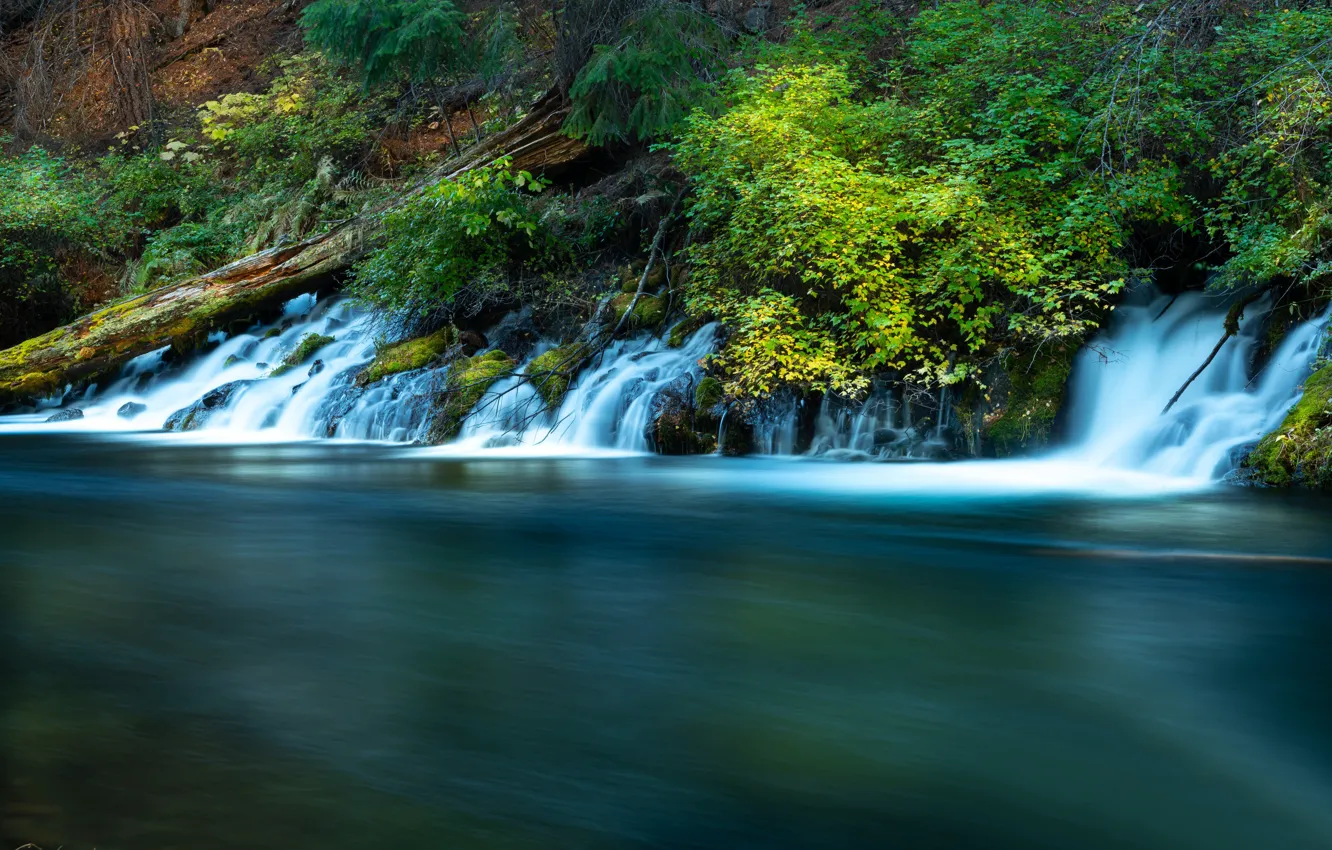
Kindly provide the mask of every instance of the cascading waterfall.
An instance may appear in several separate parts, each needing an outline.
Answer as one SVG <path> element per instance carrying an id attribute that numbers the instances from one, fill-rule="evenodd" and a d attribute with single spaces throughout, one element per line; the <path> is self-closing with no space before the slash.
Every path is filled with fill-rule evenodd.
<path id="1" fill-rule="evenodd" d="M 224 397 L 208 420 L 207 430 L 238 435 L 262 432 L 265 439 L 281 440 L 323 435 L 316 414 L 332 389 L 348 381 L 348 375 L 374 358 L 374 319 L 345 300 L 316 298 L 311 294 L 288 301 L 278 321 L 228 337 L 219 334 L 209 339 L 216 346 L 181 369 L 172 369 L 166 361 L 168 347 L 134 359 L 115 382 L 47 402 L 36 413 L 5 418 L 16 424 L 45 421 L 54 405 L 77 407 L 85 415 L 80 419 L 51 426 L 68 430 L 125 431 L 161 427 L 168 417 L 220 389 Z M 335 341 L 316 352 L 317 365 L 305 364 L 277 377 L 267 377 L 310 332 L 331 336 Z"/>
<path id="2" fill-rule="evenodd" d="M 1253 369 L 1264 304 L 1251 305 L 1241 329 L 1166 415 L 1165 403 L 1207 356 L 1222 332 L 1228 304 L 1200 293 L 1187 293 L 1173 300 L 1141 290 L 1117 310 L 1109 328 L 1078 356 L 1066 406 L 1065 447 L 1050 454 L 1049 461 L 1199 479 L 1214 478 L 1234 467 L 1237 451 L 1277 426 L 1295 399 L 1323 340 L 1326 316 L 1292 328 L 1255 374 Z M 447 367 L 402 373 L 361 389 L 354 376 L 374 358 L 376 334 L 386 329 L 348 300 L 303 296 L 288 303 L 280 320 L 231 337 L 213 337 L 214 348 L 183 367 L 169 364 L 164 349 L 133 360 L 114 383 L 45 402 L 36 412 L 3 417 L 4 427 L 29 427 L 46 421 L 56 407 L 79 407 L 84 418 L 39 426 L 67 430 L 151 430 L 194 409 L 202 418 L 195 425 L 211 438 L 271 441 L 323 437 L 401 442 L 423 439 L 429 426 L 432 401 L 448 379 Z M 512 449 L 548 452 L 649 451 L 648 433 L 664 390 L 688 398 L 702 375 L 698 363 L 715 345 L 716 327 L 708 325 L 675 350 L 649 334 L 612 342 L 576 377 L 557 411 L 549 411 L 520 369 L 492 386 L 465 422 L 460 437 L 441 452 Z M 933 459 L 947 453 L 947 398 L 914 398 L 887 382 L 875 384 L 866 402 L 854 407 L 826 398 L 814 418 L 810 456 Z M 803 401 L 774 401 L 754 426 L 755 449 L 766 454 L 793 454 Z M 269 374 L 311 332 L 334 337 L 310 362 L 276 377 Z"/>
<path id="3" fill-rule="evenodd" d="M 94 431 L 157 429 L 178 412 L 198 410 L 201 418 L 191 425 L 211 438 L 281 440 L 323 437 L 402 442 L 422 439 L 428 429 L 433 398 L 446 384 L 448 367 L 397 374 L 364 389 L 354 385 L 355 375 L 375 357 L 375 333 L 381 329 L 372 316 L 345 299 L 304 296 L 287 303 L 279 320 L 230 337 L 212 337 L 213 349 L 182 369 L 170 369 L 166 348 L 133 360 L 113 384 L 46 402 L 37 412 L 5 417 L 7 425 Z M 681 381 L 691 390 L 702 373 L 697 362 L 713 348 L 717 326 L 709 325 L 692 334 L 681 348 L 671 349 L 658 337 L 643 335 L 610 343 L 573 382 L 558 411 L 547 411 L 520 366 L 515 375 L 492 386 L 467 420 L 453 451 L 517 447 L 562 451 L 611 450 L 639 452 L 651 450 L 647 437 L 659 392 Z M 308 333 L 334 337 L 312 360 L 276 377 L 270 374 Z M 56 406 L 83 411 L 81 419 L 45 424 Z"/>
<path id="4" fill-rule="evenodd" d="M 604 449 L 634 452 L 650 451 L 647 434 L 655 413 L 653 405 L 662 391 L 678 383 L 691 388 L 701 374 L 698 361 L 714 347 L 716 325 L 708 325 L 691 335 L 679 349 L 671 349 L 655 336 L 644 336 L 612 342 L 578 377 L 556 411 L 547 411 L 532 384 L 518 375 L 496 383 L 469 416 L 453 448 L 463 450 L 514 447 L 562 448 L 574 451 Z"/>
<path id="5" fill-rule="evenodd" d="M 1295 400 L 1322 342 L 1327 319 L 1321 316 L 1293 327 L 1255 374 L 1253 367 L 1266 301 L 1249 306 L 1239 333 L 1224 344 L 1215 359 L 1189 387 L 1168 413 L 1161 412 L 1174 394 L 1205 360 L 1223 333 L 1228 303 L 1200 293 L 1184 293 L 1175 300 L 1144 290 L 1118 308 L 1108 330 L 1077 356 L 1067 407 L 1068 447 L 1060 457 L 1098 466 L 1115 467 L 1190 478 L 1215 478 L 1235 467 L 1237 451 L 1277 427 Z"/>
<path id="6" fill-rule="evenodd" d="M 1171 397 L 1206 359 L 1222 333 L 1229 302 L 1201 293 L 1185 293 L 1174 299 L 1143 287 L 1116 310 L 1110 327 L 1078 355 L 1068 397 L 1065 447 L 1048 455 L 1051 461 L 1196 479 L 1218 478 L 1236 466 L 1238 451 L 1278 426 L 1294 401 L 1323 340 L 1327 316 L 1309 320 L 1291 329 L 1255 375 L 1253 369 L 1259 333 L 1269 301 L 1250 305 L 1239 334 L 1226 342 L 1214 360 L 1166 415 L 1161 412 Z M 806 455 L 830 458 L 912 459 L 937 457 L 947 452 L 948 400 L 946 387 L 937 398 L 913 400 L 888 385 L 876 385 L 863 403 L 854 406 L 826 397 L 814 421 L 814 435 Z M 756 426 L 756 449 L 769 455 L 794 453 L 799 412 L 796 401 L 776 403 Z"/>

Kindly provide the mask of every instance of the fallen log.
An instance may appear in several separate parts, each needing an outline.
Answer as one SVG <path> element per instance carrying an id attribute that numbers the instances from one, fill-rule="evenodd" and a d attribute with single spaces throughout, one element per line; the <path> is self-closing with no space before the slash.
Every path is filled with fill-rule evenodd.
<path id="1" fill-rule="evenodd" d="M 291 297 L 337 285 L 337 276 L 365 254 L 379 227 L 380 211 L 359 216 L 328 232 L 292 245 L 274 247 L 237 261 L 202 276 L 172 284 L 100 309 L 70 324 L 0 352 L 0 408 L 55 393 L 68 386 L 80 387 L 115 373 L 131 359 L 169 345 L 179 350 L 191 350 L 206 341 L 208 334 L 250 321 Z M 520 122 L 469 150 L 462 161 L 444 165 L 434 179 L 452 179 L 507 154 L 514 169 L 543 172 L 569 163 L 587 153 L 586 145 L 558 133 L 568 109 L 561 99 L 547 95 Z"/>

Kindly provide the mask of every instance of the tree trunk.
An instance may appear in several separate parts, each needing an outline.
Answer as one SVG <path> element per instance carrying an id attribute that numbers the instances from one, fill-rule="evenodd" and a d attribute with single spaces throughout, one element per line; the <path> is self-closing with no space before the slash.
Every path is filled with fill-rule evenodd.
<path id="1" fill-rule="evenodd" d="M 360 216 L 329 232 L 293 245 L 267 250 L 230 264 L 201 277 L 169 285 L 100 310 L 46 334 L 0 352 L 0 406 L 23 402 L 113 375 L 131 359 L 168 345 L 187 351 L 203 343 L 211 332 L 252 321 L 291 297 L 336 285 L 336 275 L 363 256 L 378 229 L 379 212 Z M 524 119 L 469 151 L 467 158 L 436 174 L 433 179 L 452 179 L 507 154 L 514 169 L 540 172 L 566 165 L 583 156 L 588 147 L 558 132 L 569 109 L 563 100 L 549 95 L 538 102 Z"/>

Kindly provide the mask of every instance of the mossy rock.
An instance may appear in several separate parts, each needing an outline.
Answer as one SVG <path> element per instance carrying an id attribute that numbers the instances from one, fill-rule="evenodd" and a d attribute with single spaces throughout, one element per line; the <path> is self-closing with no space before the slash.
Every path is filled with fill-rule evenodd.
<path id="1" fill-rule="evenodd" d="M 313 333 L 304 335 L 294 350 L 285 358 L 281 364 L 270 373 L 269 377 L 276 377 L 286 373 L 307 361 L 319 350 L 335 341 L 334 337 Z"/>
<path id="2" fill-rule="evenodd" d="M 612 313 L 612 327 L 617 327 L 632 303 L 633 312 L 625 326 L 630 330 L 639 330 L 655 328 L 664 321 L 666 314 L 666 300 L 660 296 L 640 295 L 635 305 L 633 294 L 626 293 L 617 296 L 611 301 Z"/>
<path id="3" fill-rule="evenodd" d="M 451 327 L 446 327 L 432 334 L 408 340 L 379 349 L 373 361 L 357 375 L 355 383 L 361 388 L 393 375 L 422 368 L 447 350 L 455 341 L 455 330 Z"/>
<path id="4" fill-rule="evenodd" d="M 985 418 L 982 435 L 999 457 L 1023 454 L 1046 446 L 1050 442 L 1056 418 L 1064 402 L 1066 385 L 1072 369 L 1075 353 L 1071 346 L 1061 346 L 1034 362 L 1030 356 L 1011 355 L 1003 366 L 1008 385 L 1007 399 L 1000 411 Z"/>
<path id="5" fill-rule="evenodd" d="M 701 379 L 695 390 L 694 398 L 695 408 L 700 411 L 708 411 L 720 404 L 724 399 L 724 389 L 722 384 L 717 378 L 709 376 Z"/>
<path id="6" fill-rule="evenodd" d="M 645 265 L 642 261 L 623 267 L 620 271 L 620 287 L 622 293 L 632 294 L 638 291 L 639 285 L 642 281 Z M 666 264 L 660 261 L 653 264 L 644 283 L 644 292 L 653 293 L 658 291 L 668 283 L 668 269 Z"/>
<path id="7" fill-rule="evenodd" d="M 263 335 L 262 339 L 266 340 L 279 337 L 283 332 L 282 328 L 278 327 L 271 328 Z"/>
<path id="8" fill-rule="evenodd" d="M 580 341 L 559 346 L 544 353 L 531 361 L 524 372 L 532 379 L 532 385 L 549 409 L 558 409 L 567 393 L 573 379 L 588 361 L 593 353 L 593 348 L 585 342 Z"/>
<path id="9" fill-rule="evenodd" d="M 684 319 L 672 327 L 667 339 L 667 345 L 671 348 L 679 348 L 683 346 L 689 337 L 709 323 L 710 318 L 705 316 L 692 316 Z"/>
<path id="10" fill-rule="evenodd" d="M 1332 364 L 1318 370 L 1306 380 L 1302 397 L 1292 408 L 1278 428 L 1264 437 L 1243 462 L 1242 466 L 1251 471 L 1254 482 L 1272 486 L 1298 485 L 1322 489 L 1332 489 Z"/>
<path id="11" fill-rule="evenodd" d="M 469 358 L 461 358 L 453 363 L 446 390 L 441 393 L 437 402 L 437 411 L 432 422 L 429 436 L 431 442 L 438 443 L 455 438 L 459 433 L 466 417 L 481 400 L 493 384 L 511 372 L 517 363 L 501 350 L 495 350 Z"/>

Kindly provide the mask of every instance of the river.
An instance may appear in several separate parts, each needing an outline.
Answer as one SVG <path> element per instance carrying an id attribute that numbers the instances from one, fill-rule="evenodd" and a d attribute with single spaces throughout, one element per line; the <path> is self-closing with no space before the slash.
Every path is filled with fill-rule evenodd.
<path id="1" fill-rule="evenodd" d="M 137 436 L 47 433 L 0 438 L 0 734 L 0 843 L 109 850 L 176 847 L 755 848 L 819 847 L 1320 850 L 1332 845 L 1332 533 L 1324 500 L 1217 486 L 1163 488 L 1141 479 L 1031 481 L 1021 464 L 857 465 L 766 459 L 450 457 L 394 446 L 327 443 L 219 445 Z"/>

